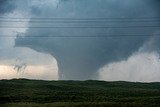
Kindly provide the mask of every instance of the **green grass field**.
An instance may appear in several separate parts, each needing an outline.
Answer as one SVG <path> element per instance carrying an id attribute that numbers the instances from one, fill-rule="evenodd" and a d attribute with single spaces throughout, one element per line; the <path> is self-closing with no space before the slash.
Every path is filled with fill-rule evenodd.
<path id="1" fill-rule="evenodd" d="M 109 107 L 159 107 L 160 105 L 160 83 L 141 83 L 125 82 L 121 81 L 115 82 L 95 81 L 91 80 L 85 81 L 47 81 L 37 80 L 17 79 L 13 79 L 11 80 L 0 80 L 0 106 L 3 107 L 58 107 L 104 107 L 102 106 Z"/>

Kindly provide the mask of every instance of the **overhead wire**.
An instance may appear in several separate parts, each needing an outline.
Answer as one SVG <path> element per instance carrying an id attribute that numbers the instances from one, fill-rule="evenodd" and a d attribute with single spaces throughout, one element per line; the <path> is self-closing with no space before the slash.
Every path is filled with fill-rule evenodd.
<path id="1" fill-rule="evenodd" d="M 42 17 L 29 18 L 15 17 L 0 17 L 0 22 L 4 22 L 8 23 L 14 22 L 19 23 L 17 22 L 24 23 L 22 22 L 39 23 L 113 23 L 136 22 L 146 22 L 144 23 L 152 22 L 152 23 L 156 22 L 156 23 L 160 21 L 160 17 L 142 17 L 132 18 L 134 17 L 128 18 L 56 18 L 50 17 L 46 18 Z M 92 29 L 90 28 L 99 29 L 127 29 L 132 28 L 136 29 L 153 28 L 160 28 L 160 25 L 134 25 L 130 26 L 126 25 L 120 26 L 105 26 L 107 25 L 99 26 L 90 26 L 86 25 L 76 26 L 48 26 L 44 25 L 34 26 L 23 26 L 15 25 L 17 26 L 4 25 L 2 26 L 1 24 L 0 29 L 8 28 L 9 29 L 20 28 L 24 28 L 41 29 L 75 29 L 79 29 L 77 28 L 84 29 Z M 88 36 L 45 36 L 48 37 L 117 37 L 136 36 L 140 37 L 145 36 L 150 36 L 152 35 L 140 34 L 141 35 L 127 34 L 123 35 L 119 34 L 120 35 L 106 35 L 100 36 L 96 35 Z M 29 37 L 45 37 L 43 36 L 26 36 Z M 6 36 L 0 35 L 0 37 L 13 37 L 11 36 Z M 155 36 L 159 36 L 159 34 L 157 35 L 153 35 Z"/>

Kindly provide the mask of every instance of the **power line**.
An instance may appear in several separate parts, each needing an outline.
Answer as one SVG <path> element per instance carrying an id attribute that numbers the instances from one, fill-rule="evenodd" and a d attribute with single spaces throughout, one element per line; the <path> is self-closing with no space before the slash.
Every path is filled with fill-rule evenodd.
<path id="1" fill-rule="evenodd" d="M 44 21 L 40 20 L 42 21 L 38 20 L 34 20 L 28 21 L 22 20 L 24 21 L 20 20 L 21 21 L 13 20 L 0 20 L 0 22 L 23 22 L 38 23 L 112 23 L 116 22 L 116 23 L 131 22 L 146 22 L 144 23 L 149 22 L 160 22 L 160 20 L 130 20 L 132 21 L 126 20 L 122 21 L 118 20 L 112 21 L 114 20 L 102 21 L 104 20 L 94 21 L 72 21 L 74 20 L 70 21 L 46 21 L 42 20 Z"/>
<path id="2" fill-rule="evenodd" d="M 101 38 L 114 37 L 160 37 L 160 34 L 151 34 L 153 35 L 149 34 L 123 34 L 125 35 L 119 34 L 121 35 L 81 35 L 75 36 L 71 35 L 67 35 L 61 36 L 63 35 L 59 36 L 55 36 L 57 35 L 51 36 L 39 36 L 41 35 L 33 36 L 34 35 L 26 36 L 28 35 L 24 36 L 20 36 L 6 35 L 0 35 L 0 37 L 11 37 L 26 38 L 67 38 L 65 37 L 77 38 L 81 37 L 85 38 L 90 37 L 99 38 L 103 37 Z"/>
<path id="3" fill-rule="evenodd" d="M 24 26 L 0 26 L 0 28 L 41 28 L 45 29 L 52 28 L 57 29 L 55 28 L 61 29 L 65 29 L 63 28 L 68 29 L 73 28 L 71 29 L 82 28 L 82 29 L 85 28 L 83 29 L 88 28 L 100 28 L 98 29 L 107 28 L 117 29 L 132 28 L 159 28 L 160 26 L 28 26 L 30 27 Z"/>
<path id="4" fill-rule="evenodd" d="M 160 17 L 110 17 L 106 18 L 108 17 L 104 17 L 90 18 L 69 18 L 65 17 L 67 18 L 57 17 L 24 17 L 26 18 L 20 17 L 0 17 L 2 19 L 36 19 L 51 20 L 110 20 L 108 19 L 113 20 L 122 19 L 120 20 L 125 19 L 133 19 L 131 20 L 138 19 L 160 19 Z"/>

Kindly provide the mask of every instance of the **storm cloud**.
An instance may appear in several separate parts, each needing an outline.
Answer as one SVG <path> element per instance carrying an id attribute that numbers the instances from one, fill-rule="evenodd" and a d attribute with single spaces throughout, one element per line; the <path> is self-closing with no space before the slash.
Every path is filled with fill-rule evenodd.
<path id="1" fill-rule="evenodd" d="M 159 26 L 159 22 L 153 21 L 148 22 L 141 19 L 135 19 L 138 18 L 145 18 L 159 17 L 159 9 L 158 4 L 160 4 L 158 0 L 122 0 L 124 1 L 116 0 L 45 0 L 47 1 L 35 0 L 33 1 L 27 0 L 25 7 L 23 1 L 16 0 L 13 2 L 17 2 L 22 5 L 15 7 L 22 11 L 28 12 L 29 16 L 29 20 L 28 24 L 27 29 L 23 36 L 18 36 L 15 41 L 15 47 L 28 47 L 37 51 L 51 55 L 57 60 L 59 72 L 59 79 L 76 79 L 80 80 L 91 79 L 97 79 L 99 69 L 103 67 L 108 64 L 125 60 L 127 60 L 145 44 L 153 38 L 156 38 L 152 45 L 147 44 L 144 53 L 147 52 L 159 51 L 159 37 L 157 37 L 157 33 L 159 33 L 159 27 L 144 27 L 147 26 Z M 60 21 L 65 22 L 67 18 L 71 18 L 74 23 L 53 23 L 52 17 L 58 19 L 55 21 Z M 131 27 L 125 28 L 125 26 L 143 26 L 141 27 Z M 52 23 L 41 23 L 46 20 Z M 38 23 L 33 23 L 35 20 L 40 22 Z M 116 26 L 121 27 L 119 28 L 111 28 Z M 119 18 L 118 21 L 113 18 Z M 138 35 L 147 35 L 145 36 L 136 36 Z M 65 27 L 63 28 L 55 28 L 57 27 Z M 102 19 L 104 18 L 108 18 L 107 20 Z M 81 23 L 75 23 L 76 21 Z M 150 49 L 149 47 L 155 47 Z M 105 28 L 107 27 L 112 27 L 110 28 Z"/>
<path id="2" fill-rule="evenodd" d="M 1 0 L 0 3 L 0 12 L 1 16 L 3 14 L 9 13 L 7 12 L 11 12 L 17 7 L 13 4 L 12 0 Z"/>
<path id="3" fill-rule="evenodd" d="M 144 36 L 134 37 L 136 36 L 130 37 L 129 36 L 123 37 L 117 35 L 122 35 L 130 34 L 134 35 L 141 34 L 152 35 L 160 29 L 156 28 L 147 28 L 141 27 L 143 28 L 128 28 L 124 29 L 122 28 L 118 29 L 108 28 L 100 28 L 102 29 L 94 28 L 64 28 L 60 29 L 60 28 L 55 29 L 51 28 L 43 29 L 44 28 L 38 29 L 29 28 L 24 38 L 16 38 L 16 46 L 26 46 L 41 52 L 49 53 L 56 58 L 57 62 L 58 62 L 59 72 L 60 79 L 91 79 L 96 77 L 95 72 L 100 68 L 104 66 L 105 64 L 126 59 L 133 53 L 137 51 L 144 43 L 150 39 L 150 37 Z M 77 18 L 128 18 L 151 17 L 159 17 L 158 8 L 156 6 L 158 2 L 149 0 L 123 0 L 125 1 L 114 0 L 59 0 L 58 8 L 51 3 L 46 4 L 42 4 L 42 6 L 35 7 L 32 9 L 32 13 L 33 17 L 47 17 Z M 159 25 L 159 23 L 149 23 L 143 22 L 139 23 L 133 22 L 135 23 L 124 22 L 126 23 L 75 23 L 71 24 L 65 23 L 59 24 L 55 23 L 51 24 L 44 24 L 40 23 L 36 24 L 30 23 L 30 26 L 59 26 L 61 27 L 66 26 L 70 27 L 75 26 L 81 27 L 92 26 L 103 26 L 101 27 L 110 26 L 122 26 L 120 27 L 129 26 L 148 26 L 148 25 L 152 26 Z M 106 37 L 108 35 L 116 35 L 119 37 Z M 29 37 L 34 35 L 34 36 L 38 36 L 44 37 L 45 38 L 35 37 Z M 105 38 L 99 37 L 101 35 L 106 35 Z M 58 37 L 59 36 L 66 36 L 64 37 Z M 50 37 L 55 35 L 56 37 Z M 97 36 L 97 37 L 90 37 L 92 36 Z"/>

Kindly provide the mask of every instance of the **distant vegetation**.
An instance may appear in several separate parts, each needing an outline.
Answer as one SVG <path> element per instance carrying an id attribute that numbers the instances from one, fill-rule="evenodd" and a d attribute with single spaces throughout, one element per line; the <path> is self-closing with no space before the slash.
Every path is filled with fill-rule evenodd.
<path id="1" fill-rule="evenodd" d="M 159 107 L 160 105 L 160 83 L 142 83 L 124 82 L 120 81 L 116 82 L 96 81 L 92 80 L 84 81 L 47 81 L 37 80 L 17 79 L 14 79 L 10 80 L 1 80 L 0 83 L 0 106 L 9 107 L 13 107 L 11 106 L 18 107 L 18 106 L 25 107 L 23 106 L 30 107 L 36 107 L 43 106 L 41 107 L 64 106 L 69 107 L 73 106 L 84 107 L 82 106 L 91 107 L 101 107 L 105 106 L 114 107 L 136 107 Z"/>

